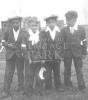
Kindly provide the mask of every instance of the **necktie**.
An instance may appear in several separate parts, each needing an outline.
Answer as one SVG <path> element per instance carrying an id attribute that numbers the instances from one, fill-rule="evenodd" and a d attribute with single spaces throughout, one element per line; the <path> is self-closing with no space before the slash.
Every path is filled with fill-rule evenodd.
<path id="1" fill-rule="evenodd" d="M 70 27 L 70 31 L 73 35 L 74 31 L 74 27 Z"/>

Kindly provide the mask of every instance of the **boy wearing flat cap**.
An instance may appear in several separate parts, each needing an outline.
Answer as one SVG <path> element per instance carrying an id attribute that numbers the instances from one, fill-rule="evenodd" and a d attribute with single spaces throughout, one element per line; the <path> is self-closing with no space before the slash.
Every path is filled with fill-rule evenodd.
<path id="1" fill-rule="evenodd" d="M 9 21 L 10 29 L 3 33 L 4 34 L 2 42 L 2 45 L 5 46 L 6 50 L 6 66 L 5 70 L 4 85 L 4 93 L 1 95 L 6 96 L 8 96 L 10 93 L 10 89 L 12 81 L 13 76 L 15 71 L 15 68 L 17 68 L 18 82 L 18 91 L 23 91 L 24 77 L 23 73 L 24 65 L 22 56 L 21 51 L 21 36 L 22 38 L 20 31 L 21 18 L 20 17 L 16 17 L 8 20 Z"/>
<path id="2" fill-rule="evenodd" d="M 26 56 L 25 59 L 25 95 L 29 96 L 32 95 L 33 90 L 34 92 L 33 88 L 34 78 L 36 70 L 40 65 L 40 62 L 37 62 L 41 59 L 40 52 L 40 24 L 39 20 L 35 17 L 32 17 L 28 19 L 28 26 L 27 30 L 23 31 L 24 36 L 23 37 L 23 42 L 22 47 L 24 52 L 25 52 L 27 53 L 23 55 Z"/>
<path id="3" fill-rule="evenodd" d="M 85 89 L 85 83 L 83 78 L 82 69 L 83 66 L 82 57 L 86 55 L 86 38 L 85 31 L 82 27 L 78 27 L 76 21 L 77 23 L 78 13 L 75 11 L 68 11 L 65 15 L 66 19 L 66 24 L 68 25 L 64 27 L 61 32 L 63 36 L 64 44 L 64 64 L 65 68 L 64 73 L 64 78 L 65 86 L 68 87 L 72 87 L 71 76 L 71 70 L 72 60 L 73 60 L 76 72 L 77 77 L 77 81 L 78 85 L 80 91 Z"/>
<path id="4" fill-rule="evenodd" d="M 46 82 L 46 89 L 51 89 L 52 87 L 52 70 L 54 74 L 54 83 L 56 90 L 58 87 L 59 89 L 61 85 L 60 76 L 60 64 L 61 58 L 62 58 L 60 54 L 62 54 L 61 51 L 62 47 L 61 42 L 62 44 L 61 40 L 62 41 L 61 37 L 60 30 L 56 25 L 57 20 L 58 16 L 54 15 L 51 16 L 45 19 L 46 23 L 46 25 L 47 25 L 45 30 L 42 35 L 43 40 L 42 48 L 44 48 L 43 46 L 45 46 L 45 51 L 44 49 L 43 52 L 45 52 L 46 56 L 45 60 L 46 58 L 45 64 L 46 62 L 46 68 L 48 71 L 48 78 Z"/>

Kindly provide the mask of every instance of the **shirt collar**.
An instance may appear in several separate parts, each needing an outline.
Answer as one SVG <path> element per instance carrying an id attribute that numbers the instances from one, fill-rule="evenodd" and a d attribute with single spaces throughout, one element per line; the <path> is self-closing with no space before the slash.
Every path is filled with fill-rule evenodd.
<path id="1" fill-rule="evenodd" d="M 47 26 L 46 31 L 47 32 L 48 31 L 52 31 L 52 32 L 56 31 L 60 32 L 60 30 L 55 24 L 55 27 L 53 31 Z"/>
<path id="2" fill-rule="evenodd" d="M 78 25 L 76 23 L 73 28 L 76 30 L 78 29 Z"/>
<path id="3" fill-rule="evenodd" d="M 47 27 L 46 31 L 49 31 L 49 33 L 52 39 L 54 40 L 55 39 L 56 31 L 60 32 L 60 30 L 56 25 L 53 31 L 48 27 Z"/>
<path id="4" fill-rule="evenodd" d="M 72 27 L 74 30 L 78 30 L 78 24 L 77 23 Z M 68 24 L 64 25 L 65 27 L 69 25 L 66 25 Z"/>
<path id="5" fill-rule="evenodd" d="M 20 29 L 20 27 L 16 32 L 13 27 L 13 32 L 18 33 L 19 33 Z"/>
<path id="6" fill-rule="evenodd" d="M 30 28 L 28 31 L 30 35 L 33 34 L 39 34 L 39 30 L 38 30 L 34 33 Z"/>

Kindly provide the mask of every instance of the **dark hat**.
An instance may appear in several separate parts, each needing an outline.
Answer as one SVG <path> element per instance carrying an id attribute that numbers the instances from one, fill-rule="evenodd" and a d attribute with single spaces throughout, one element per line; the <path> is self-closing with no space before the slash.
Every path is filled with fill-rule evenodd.
<path id="1" fill-rule="evenodd" d="M 69 11 L 65 14 L 66 19 L 69 20 L 73 19 L 78 17 L 78 13 L 75 11 L 71 11 L 73 10 Z"/>
<path id="2" fill-rule="evenodd" d="M 9 19 L 8 20 L 10 24 L 18 23 L 21 23 L 22 17 L 14 17 Z"/>
<path id="3" fill-rule="evenodd" d="M 52 15 L 44 19 L 47 23 L 49 20 L 55 20 L 55 22 L 58 18 L 58 16 L 56 15 Z"/>

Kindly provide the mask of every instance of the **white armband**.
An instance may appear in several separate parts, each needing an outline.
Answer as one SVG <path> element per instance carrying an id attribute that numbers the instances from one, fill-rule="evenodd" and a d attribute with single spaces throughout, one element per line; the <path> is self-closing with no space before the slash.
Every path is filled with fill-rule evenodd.
<path id="1" fill-rule="evenodd" d="M 26 47 L 26 44 L 21 44 L 21 47 Z"/>
<path id="2" fill-rule="evenodd" d="M 5 40 L 0 41 L 3 42 L 5 42 Z"/>
<path id="3" fill-rule="evenodd" d="M 2 43 L 6 41 L 4 40 L 2 40 L 0 45 L 3 46 L 3 44 Z"/>
<path id="4" fill-rule="evenodd" d="M 83 42 L 88 40 L 86 39 L 82 40 Z"/>
<path id="5" fill-rule="evenodd" d="M 83 42 L 87 41 L 87 39 L 85 39 L 81 41 L 81 45 L 83 45 Z"/>
<path id="6" fill-rule="evenodd" d="M 83 45 L 83 41 L 81 41 L 81 45 Z"/>

